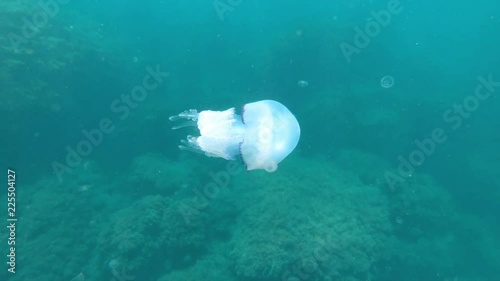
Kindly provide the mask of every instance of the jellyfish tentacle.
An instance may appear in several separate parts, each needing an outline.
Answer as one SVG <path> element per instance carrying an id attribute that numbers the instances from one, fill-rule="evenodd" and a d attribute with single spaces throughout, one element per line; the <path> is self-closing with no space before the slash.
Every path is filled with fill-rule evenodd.
<path id="1" fill-rule="evenodd" d="M 189 119 L 187 120 L 197 121 L 198 119 L 198 114 L 197 110 L 194 109 L 190 109 L 185 111 L 180 113 L 180 114 L 169 117 L 170 122 L 171 121 L 174 121 L 182 119 Z"/>
<path id="2" fill-rule="evenodd" d="M 183 144 L 179 145 L 179 149 L 187 151 L 189 151 L 197 153 L 204 154 L 204 153 L 197 143 L 197 137 L 196 137 L 189 135 L 188 135 L 186 139 L 182 139 L 181 142 Z"/>
<path id="3" fill-rule="evenodd" d="M 190 109 L 185 111 L 180 113 L 180 114 L 169 117 L 170 122 L 171 121 L 175 121 L 183 119 L 187 119 L 190 120 L 186 122 L 176 126 L 175 126 L 171 128 L 175 130 L 177 129 L 192 126 L 197 126 L 197 122 L 199 115 L 199 113 L 194 109 Z"/>
<path id="4" fill-rule="evenodd" d="M 189 121 L 187 122 L 186 122 L 176 126 L 173 126 L 172 129 L 175 130 L 181 128 L 192 126 L 197 126 L 197 122 L 195 121 Z"/>

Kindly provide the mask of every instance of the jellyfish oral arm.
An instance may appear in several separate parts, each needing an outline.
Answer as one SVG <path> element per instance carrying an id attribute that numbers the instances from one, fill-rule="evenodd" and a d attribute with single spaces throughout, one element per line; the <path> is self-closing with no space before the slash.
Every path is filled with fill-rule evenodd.
<path id="1" fill-rule="evenodd" d="M 174 121 L 182 119 L 188 119 L 194 121 L 196 121 L 198 118 L 198 114 L 197 110 L 193 109 L 189 109 L 177 115 L 176 115 L 169 117 L 170 122 L 171 121 Z"/>
<path id="2" fill-rule="evenodd" d="M 245 129 L 240 117 L 235 112 L 234 108 L 223 111 L 213 111 L 209 110 L 198 112 L 195 110 L 186 111 L 176 116 L 168 118 L 174 121 L 180 119 L 189 119 L 190 121 L 172 128 L 176 129 L 189 126 L 197 126 L 200 133 L 199 137 L 189 136 L 181 142 L 185 145 L 178 146 L 180 149 L 203 153 L 208 156 L 213 157 L 219 157 L 228 160 L 234 160 L 239 154 L 239 145 L 243 140 Z"/>
<path id="3" fill-rule="evenodd" d="M 176 115 L 169 117 L 170 122 L 171 121 L 175 121 L 183 119 L 188 119 L 189 121 L 173 127 L 174 130 L 185 127 L 194 126 L 196 126 L 196 122 L 198 119 L 199 114 L 198 114 L 197 110 L 193 109 L 191 109 L 183 112 L 177 115 Z"/>

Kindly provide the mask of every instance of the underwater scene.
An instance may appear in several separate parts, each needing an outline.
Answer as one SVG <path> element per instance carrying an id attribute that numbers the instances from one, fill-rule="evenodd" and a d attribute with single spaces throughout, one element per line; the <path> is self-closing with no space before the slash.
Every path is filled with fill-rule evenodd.
<path id="1" fill-rule="evenodd" d="M 0 280 L 13 281 L 437 281 L 500 280 L 500 2 L 492 0 L 467 1 L 393 0 L 276 1 L 250 0 L 135 1 L 111 0 L 21 0 L 0 2 L 0 161 L 2 169 L 0 248 L 2 259 Z"/>

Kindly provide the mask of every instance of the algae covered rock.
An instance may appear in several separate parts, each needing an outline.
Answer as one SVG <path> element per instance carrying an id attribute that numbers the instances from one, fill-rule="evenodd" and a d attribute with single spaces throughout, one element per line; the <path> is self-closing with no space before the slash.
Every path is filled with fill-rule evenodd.
<path id="1" fill-rule="evenodd" d="M 16 214 L 19 218 L 16 224 L 16 254 L 17 270 L 15 274 L 4 278 L 0 275 L 1 280 L 38 280 L 42 281 L 61 280 L 70 280 L 76 273 L 81 271 L 88 260 L 92 255 L 92 250 L 96 244 L 95 236 L 99 233 L 96 225 L 92 223 L 95 217 L 96 204 L 94 200 L 95 194 L 93 189 L 83 192 L 79 191 L 79 180 L 82 174 L 82 170 L 75 170 L 72 180 L 61 182 L 54 177 L 45 178 L 30 184 L 18 185 L 17 198 Z M 89 173 L 86 177 L 94 179 L 96 185 L 103 188 L 98 175 Z M 0 237 L 6 241 L 7 236 Z"/>
<path id="2" fill-rule="evenodd" d="M 138 275 L 147 273 L 151 276 L 165 272 L 189 262 L 190 255 L 194 256 L 201 251 L 205 244 L 204 225 L 204 216 L 200 215 L 188 227 L 177 213 L 180 203 L 163 197 L 159 195 L 151 195 L 142 198 L 127 208 L 112 215 L 107 228 L 99 234 L 99 263 L 103 265 L 115 260 L 132 273 Z"/>
<path id="3" fill-rule="evenodd" d="M 239 182 L 242 193 L 239 200 L 242 210 L 231 242 L 232 248 L 230 254 L 234 270 L 239 277 L 251 280 L 309 280 L 332 278 L 337 279 L 346 275 L 363 281 L 372 275 L 371 268 L 375 263 L 383 258 L 385 250 L 391 243 L 390 233 L 392 229 L 387 201 L 378 188 L 364 186 L 356 175 L 327 165 L 319 165 L 315 162 L 301 161 L 300 165 L 281 167 L 279 171 L 271 176 L 248 175 Z"/>
<path id="4" fill-rule="evenodd" d="M 194 265 L 183 270 L 179 270 L 170 272 L 158 279 L 158 281 L 175 281 L 180 280 L 193 281 L 197 280 L 218 281 L 236 281 L 236 280 L 229 267 L 229 260 L 224 256 L 220 254 L 215 253 L 199 259 Z M 218 249 L 217 252 L 223 252 L 225 249 Z"/>

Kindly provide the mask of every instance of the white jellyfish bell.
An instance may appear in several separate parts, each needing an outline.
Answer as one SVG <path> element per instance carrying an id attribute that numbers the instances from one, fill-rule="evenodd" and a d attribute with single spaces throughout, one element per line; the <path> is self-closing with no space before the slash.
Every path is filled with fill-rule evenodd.
<path id="1" fill-rule="evenodd" d="M 182 140 L 183 145 L 179 145 L 179 149 L 199 152 L 211 157 L 219 157 L 229 160 L 234 160 L 240 157 L 248 170 L 264 169 L 268 172 L 274 172 L 282 160 L 294 150 L 300 138 L 300 127 L 296 118 L 285 106 L 278 102 L 271 100 L 263 100 L 243 105 L 242 116 L 236 115 L 234 107 L 223 111 L 215 111 L 207 110 L 199 112 L 193 109 L 188 110 L 169 118 L 172 121 L 183 119 L 191 120 L 172 129 L 177 129 L 189 126 L 197 126 L 200 132 L 200 136 L 187 136 L 187 140 Z"/>

